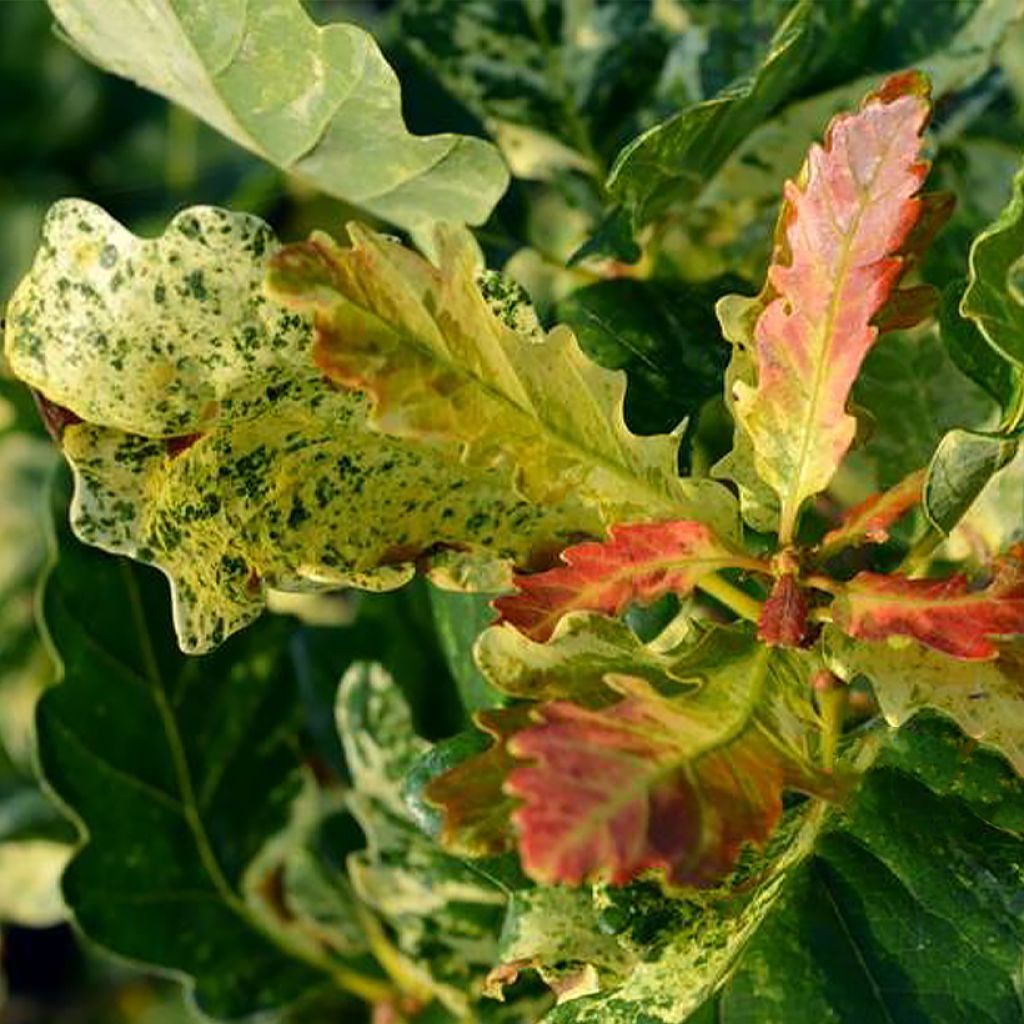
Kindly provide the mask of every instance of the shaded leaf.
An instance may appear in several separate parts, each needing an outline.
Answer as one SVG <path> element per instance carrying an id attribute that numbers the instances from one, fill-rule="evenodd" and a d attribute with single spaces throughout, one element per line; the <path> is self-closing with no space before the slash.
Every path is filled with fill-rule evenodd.
<path id="1" fill-rule="evenodd" d="M 825 652 L 832 669 L 851 682 L 860 674 L 871 681 L 882 712 L 889 724 L 899 728 L 926 707 L 949 715 L 967 735 L 994 748 L 1008 759 L 1018 773 L 1024 776 L 1024 658 L 1018 645 L 1001 649 L 998 658 L 981 664 L 959 660 L 916 644 L 893 646 L 889 644 L 854 641 L 831 629 L 826 632 Z"/>
<path id="2" fill-rule="evenodd" d="M 638 437 L 630 433 L 623 422 L 624 378 L 588 362 L 568 330 L 559 326 L 543 341 L 533 312 L 513 286 L 494 276 L 480 280 L 479 255 L 467 233 L 438 230 L 439 267 L 394 243 L 353 224 L 353 246 L 345 250 L 321 233 L 307 243 L 285 247 L 273 260 L 268 286 L 274 298 L 296 310 L 313 312 L 316 328 L 315 358 L 334 382 L 366 390 L 373 398 L 372 424 L 383 433 L 461 447 L 463 461 L 471 467 L 514 466 L 518 485 L 529 499 L 544 503 L 564 502 L 572 496 L 597 507 L 610 522 L 700 511 L 703 518 L 731 533 L 731 503 L 725 489 L 710 481 L 680 481 L 676 475 L 677 436 Z"/>
<path id="3" fill-rule="evenodd" d="M 91 60 L 182 105 L 245 148 L 326 192 L 409 229 L 416 230 L 437 219 L 482 223 L 507 185 L 507 173 L 497 152 L 481 139 L 450 135 L 416 138 L 407 132 L 402 117 L 399 83 L 369 33 L 350 24 L 316 25 L 297 0 L 264 0 L 257 5 L 234 2 L 215 11 L 195 2 L 141 6 L 131 0 L 52 0 L 50 6 L 65 33 Z"/>
<path id="4" fill-rule="evenodd" d="M 412 444 L 370 431 L 366 398 L 330 386 L 311 363 L 311 329 L 304 320 L 270 305 L 260 294 L 262 275 L 275 241 L 267 226 L 254 218 L 201 207 L 178 214 L 160 239 L 139 240 L 92 205 L 72 200 L 53 207 L 35 268 L 10 303 L 6 351 L 15 370 L 34 387 L 87 422 L 66 427 L 61 442 L 76 474 L 74 531 L 87 542 L 158 565 L 173 581 L 176 624 L 182 649 L 202 652 L 259 616 L 267 587 L 302 590 L 353 585 L 386 590 L 410 579 L 415 559 L 446 546 L 459 549 L 435 560 L 435 571 L 453 583 L 476 567 L 493 590 L 501 587 L 505 572 L 487 551 L 527 562 L 573 534 L 601 532 L 598 516 L 569 501 L 557 509 L 530 505 L 515 494 L 510 469 L 463 467 L 455 449 Z"/>
<path id="5" fill-rule="evenodd" d="M 156 574 L 79 546 L 63 525 L 64 503 L 55 508 L 60 557 L 46 585 L 43 607 L 47 627 L 63 666 L 63 682 L 45 695 L 38 708 L 39 763 L 49 785 L 80 825 L 84 842 L 63 878 L 64 895 L 80 928 L 104 949 L 189 978 L 198 1007 L 213 1016 L 234 1017 L 280 1006 L 331 983 L 332 967 L 271 929 L 246 899 L 246 872 L 269 839 L 286 824 L 299 781 L 291 741 L 298 704 L 284 667 L 285 624 L 268 621 L 207 659 L 188 659 L 177 651 L 166 629 L 167 609 L 164 588 Z"/>
<path id="6" fill-rule="evenodd" d="M 502 703 L 502 697 L 479 671 L 473 659 L 473 644 L 495 619 L 488 595 L 460 594 L 431 587 L 429 595 L 434 625 L 452 675 L 456 682 L 464 710 L 470 714 Z"/>
<path id="7" fill-rule="evenodd" d="M 880 640 L 896 636 L 910 637 L 934 649 L 963 660 L 985 660 L 997 658 L 999 650 L 992 638 L 1024 634 L 1024 575 L 1018 558 L 1010 555 L 998 565 L 993 580 L 982 589 L 972 589 L 966 577 L 960 574 L 944 579 L 912 579 L 896 574 L 890 576 L 861 572 L 845 586 L 833 606 L 835 625 L 851 636 L 865 640 Z"/>
<path id="8" fill-rule="evenodd" d="M 834 793 L 836 784 L 812 766 L 808 749 L 814 729 L 802 685 L 806 684 L 801 665 L 794 657 L 758 647 L 747 634 L 722 631 L 709 638 L 701 671 L 705 682 L 694 694 L 665 699 L 640 679 L 615 675 L 608 680 L 625 695 L 623 701 L 601 710 L 589 710 L 567 702 L 547 703 L 536 712 L 539 723 L 510 740 L 512 754 L 532 762 L 513 771 L 505 789 L 525 802 L 515 815 L 524 869 L 538 881 L 577 884 L 588 879 L 604 879 L 619 885 L 647 869 L 663 869 L 670 884 L 709 885 L 731 869 L 745 842 L 764 843 L 782 813 L 781 790 L 794 787 L 824 794 Z"/>
<path id="9" fill-rule="evenodd" d="M 679 521 L 662 523 L 618 525 L 612 528 L 610 541 L 587 543 L 568 548 L 561 554 L 566 566 L 531 575 L 518 575 L 515 579 L 516 593 L 498 598 L 493 604 L 500 614 L 500 623 L 510 623 L 532 639 L 548 640 L 561 617 L 570 611 L 591 610 L 615 617 L 634 601 L 648 604 L 667 593 L 686 594 L 699 584 L 701 578 L 720 568 L 739 568 L 765 572 L 766 565 L 723 543 L 707 526 L 699 522 Z"/>
<path id="10" fill-rule="evenodd" d="M 855 422 L 844 410 L 860 365 L 879 332 L 872 320 L 888 304 L 906 264 L 899 255 L 924 208 L 916 196 L 928 169 L 919 159 L 920 135 L 928 118 L 927 85 L 918 75 L 895 76 L 864 101 L 859 113 L 838 118 L 829 126 L 824 148 L 814 146 L 796 183 L 788 183 L 780 230 L 788 262 L 775 261 L 769 271 L 770 300 L 755 323 L 757 387 L 736 383 L 736 412 L 754 444 L 756 469 L 780 496 L 780 537 L 788 542 L 793 536 L 799 510 L 805 498 L 825 488 L 854 438 Z"/>

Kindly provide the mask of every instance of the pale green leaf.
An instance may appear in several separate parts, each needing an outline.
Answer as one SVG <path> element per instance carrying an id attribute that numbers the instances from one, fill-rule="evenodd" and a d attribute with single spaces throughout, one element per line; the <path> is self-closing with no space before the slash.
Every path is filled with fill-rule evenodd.
<path id="1" fill-rule="evenodd" d="M 227 0 L 213 4 L 198 0 L 49 0 L 63 32 L 95 63 L 181 104 L 245 148 L 324 191 L 408 229 L 417 230 L 436 218 L 477 224 L 485 220 L 507 185 L 507 173 L 495 149 L 483 140 L 456 135 L 410 136 L 402 119 L 399 83 L 369 33 L 349 24 L 316 25 L 298 0 Z"/>
<path id="2" fill-rule="evenodd" d="M 557 507 L 534 506 L 515 494 L 511 469 L 465 466 L 455 445 L 426 446 L 375 433 L 369 426 L 366 398 L 331 386 L 312 363 L 310 326 L 300 317 L 284 312 L 261 297 L 260 282 L 275 241 L 266 225 L 254 218 L 203 207 L 179 213 L 159 239 L 140 240 L 91 204 L 68 200 L 52 209 L 36 264 L 10 303 L 6 344 L 13 370 L 50 400 L 87 421 L 64 429 L 64 452 L 76 471 L 73 529 L 86 542 L 157 565 L 172 579 L 178 637 L 185 650 L 204 651 L 257 617 L 265 602 L 265 587 L 305 590 L 353 585 L 385 590 L 409 580 L 417 556 L 448 544 L 461 550 L 437 557 L 434 570 L 451 581 L 480 566 L 483 585 L 499 590 L 504 581 L 501 560 L 523 561 L 574 534 L 600 532 L 599 516 L 570 499 Z"/>
<path id="3" fill-rule="evenodd" d="M 437 268 L 408 250 L 357 225 L 351 225 L 352 248 L 341 248 L 326 235 L 317 234 L 307 243 L 286 247 L 272 262 L 269 293 L 293 309 L 314 314 L 317 331 L 315 358 L 334 381 L 366 390 L 374 400 L 373 425 L 390 435 L 459 446 L 467 466 L 510 466 L 525 496 L 546 505 L 581 499 L 600 510 L 606 522 L 691 516 L 712 524 L 724 538 L 735 535 L 733 504 L 725 488 L 710 480 L 680 480 L 676 474 L 678 435 L 639 437 L 628 431 L 623 418 L 625 375 L 597 367 L 584 356 L 568 328 L 557 327 L 542 341 L 530 326 L 537 320 L 516 289 L 494 276 L 481 278 L 480 255 L 464 231 L 439 230 Z"/>

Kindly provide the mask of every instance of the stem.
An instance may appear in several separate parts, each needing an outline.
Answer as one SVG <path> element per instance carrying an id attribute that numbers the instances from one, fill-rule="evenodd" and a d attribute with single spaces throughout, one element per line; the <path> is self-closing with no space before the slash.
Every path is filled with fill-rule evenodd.
<path id="1" fill-rule="evenodd" d="M 716 573 L 712 573 L 698 580 L 696 587 L 741 617 L 755 623 L 759 622 L 763 606 L 761 602 L 746 593 L 727 581 Z"/>
<path id="2" fill-rule="evenodd" d="M 929 523 L 925 531 L 913 545 L 899 567 L 899 571 L 909 576 L 917 575 L 925 569 L 933 554 L 946 538 L 944 534 L 933 525 Z"/>
<path id="3" fill-rule="evenodd" d="M 829 671 L 824 670 L 815 677 L 814 687 L 818 697 L 818 702 L 823 725 L 823 730 L 821 754 L 823 767 L 830 772 L 834 769 L 839 739 L 841 735 L 848 699 L 848 689 L 845 683 Z"/>
<path id="4" fill-rule="evenodd" d="M 185 193 L 195 186 L 197 177 L 198 155 L 198 121 L 191 113 L 179 106 L 171 104 L 168 109 L 168 116 L 165 163 L 165 180 L 168 191 L 175 194 Z"/>

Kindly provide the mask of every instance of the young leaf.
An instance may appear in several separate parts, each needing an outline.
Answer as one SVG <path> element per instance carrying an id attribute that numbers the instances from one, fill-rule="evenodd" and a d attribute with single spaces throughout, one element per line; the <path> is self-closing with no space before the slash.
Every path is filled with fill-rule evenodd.
<path id="1" fill-rule="evenodd" d="M 561 617 L 570 611 L 589 610 L 616 617 L 632 602 L 650 603 L 667 593 L 686 594 L 699 584 L 701 578 L 720 568 L 743 568 L 765 572 L 766 565 L 724 544 L 708 527 L 699 522 L 681 521 L 665 523 L 614 525 L 610 541 L 582 544 L 566 549 L 561 556 L 566 565 L 540 574 L 516 576 L 517 593 L 499 598 L 493 603 L 500 613 L 500 622 L 510 623 L 534 640 L 548 640 Z"/>
<path id="2" fill-rule="evenodd" d="M 370 34 L 351 24 L 316 25 L 298 0 L 262 0 L 259 4 L 233 3 L 209 9 L 198 3 L 140 5 L 132 0 L 51 0 L 50 6 L 64 32 L 91 60 L 188 108 L 238 144 L 319 189 L 413 231 L 437 219 L 478 224 L 485 220 L 507 186 L 507 172 L 495 148 L 480 139 L 454 135 L 410 136 L 402 119 L 399 83 Z"/>
<path id="3" fill-rule="evenodd" d="M 918 1020 L 950 1024 L 1013 1020 L 1019 1009 L 1017 973 L 1024 944 L 1024 926 L 1016 909 L 1024 847 L 1024 786 L 1001 759 L 973 746 L 947 722 L 920 718 L 887 737 L 877 737 L 885 746 L 851 799 L 834 809 L 813 801 L 789 812 L 766 855 L 749 860 L 727 884 L 703 894 L 699 907 L 632 887 L 607 893 L 612 910 L 601 917 L 640 961 L 623 984 L 559 1005 L 542 1024 L 681 1024 L 699 1020 L 724 1024 L 807 1024 Z"/>
<path id="4" fill-rule="evenodd" d="M 159 566 L 172 579 L 180 644 L 189 651 L 205 651 L 261 613 L 267 585 L 287 590 L 354 585 L 384 590 L 410 579 L 415 559 L 446 545 L 463 553 L 446 555 L 452 570 L 480 567 L 483 584 L 496 591 L 504 583 L 500 559 L 527 563 L 575 533 L 600 534 L 601 519 L 569 498 L 558 507 L 533 506 L 516 495 L 510 469 L 466 468 L 453 447 L 419 445 L 371 431 L 365 397 L 329 386 L 312 364 L 310 324 L 267 303 L 260 291 L 265 264 L 276 243 L 268 227 L 256 219 L 203 207 L 182 212 L 157 240 L 140 240 L 92 205 L 73 200 L 55 206 L 47 219 L 42 250 L 8 308 L 7 354 L 15 371 L 49 399 L 76 414 L 61 443 L 76 472 L 75 532 L 88 542 Z"/>
<path id="5" fill-rule="evenodd" d="M 871 496 L 845 514 L 840 524 L 825 535 L 819 547 L 819 556 L 826 557 L 846 547 L 868 543 L 881 544 L 889 538 L 889 529 L 920 503 L 925 476 L 925 470 L 918 470 L 911 473 L 889 490 Z"/>
<path id="6" fill-rule="evenodd" d="M 385 434 L 461 446 L 465 463 L 471 467 L 512 466 L 524 495 L 540 503 L 560 503 L 573 495 L 597 507 L 609 522 L 695 515 L 732 535 L 732 502 L 723 487 L 711 481 L 680 481 L 676 474 L 678 436 L 639 437 L 630 433 L 623 422 L 624 377 L 589 363 L 566 328 L 558 327 L 541 342 L 534 313 L 510 286 L 492 277 L 481 289 L 479 255 L 465 232 L 438 229 L 439 266 L 357 225 L 351 225 L 352 248 L 342 249 L 326 235 L 316 234 L 309 242 L 286 247 L 272 259 L 268 287 L 272 296 L 289 307 L 314 314 L 317 336 L 314 357 L 333 381 L 367 391 L 374 401 L 373 424 Z"/>
<path id="7" fill-rule="evenodd" d="M 921 135 L 928 117 L 927 85 L 921 76 L 911 73 L 893 77 L 864 101 L 859 113 L 837 117 L 827 132 L 824 147 L 813 147 L 798 179 L 786 186 L 786 204 L 780 223 L 787 263 L 776 258 L 768 274 L 772 296 L 755 326 L 757 386 L 735 384 L 737 416 L 753 442 L 757 470 L 781 498 L 780 536 L 785 544 L 792 540 L 803 500 L 826 487 L 853 439 L 855 424 L 844 408 L 861 363 L 879 333 L 873 319 L 889 304 L 906 264 L 900 253 L 925 210 L 917 195 L 929 167 L 920 159 Z"/>
<path id="8" fill-rule="evenodd" d="M 912 579 L 899 575 L 886 576 L 863 571 L 847 584 L 833 606 L 835 624 L 850 636 L 866 640 L 879 640 L 896 636 L 910 637 L 929 647 L 963 660 L 990 660 L 1000 655 L 993 638 L 1024 634 L 1024 567 L 1017 557 L 1009 556 L 1000 563 L 991 584 L 981 589 L 972 589 L 963 574 L 941 579 Z"/>
<path id="9" fill-rule="evenodd" d="M 1018 645 L 1001 650 L 998 658 L 981 664 L 954 659 L 916 644 L 894 647 L 886 643 L 871 643 L 847 638 L 833 628 L 825 633 L 825 653 L 832 670 L 851 682 L 859 675 L 867 677 L 872 683 L 881 711 L 891 726 L 901 727 L 922 709 L 931 708 L 948 714 L 969 737 L 993 747 L 1005 756 L 1019 773 L 1024 777 L 1024 653 Z"/>
<path id="10" fill-rule="evenodd" d="M 836 792 L 836 781 L 813 766 L 807 749 L 813 726 L 808 717 L 802 663 L 794 656 L 758 647 L 747 634 L 720 630 L 705 647 L 704 684 L 695 694 L 666 699 L 640 679 L 615 675 L 608 680 L 625 695 L 623 701 L 602 710 L 589 710 L 567 702 L 555 702 L 538 709 L 539 724 L 516 735 L 508 744 L 514 756 L 534 762 L 512 772 L 505 789 L 525 802 L 515 815 L 524 870 L 539 882 L 576 884 L 592 878 L 620 884 L 651 868 L 663 869 L 670 884 L 708 885 L 729 871 L 745 842 L 763 843 L 781 816 L 783 788 L 796 788 L 826 796 Z"/>
<path id="11" fill-rule="evenodd" d="M 776 579 L 769 597 L 765 600 L 758 624 L 758 637 L 767 644 L 776 646 L 799 647 L 803 645 L 809 634 L 808 619 L 810 600 L 807 590 L 799 585 L 795 573 L 783 571 Z"/>
<path id="12" fill-rule="evenodd" d="M 189 659 L 177 651 L 167 631 L 166 590 L 157 574 L 83 547 L 66 531 L 66 489 L 61 487 L 54 512 L 59 545 L 57 562 L 46 584 L 42 608 L 47 627 L 63 666 L 63 681 L 45 694 L 38 708 L 39 763 L 48 784 L 80 825 L 83 843 L 63 878 L 64 895 L 80 929 L 103 948 L 190 979 L 197 1006 L 214 1017 L 236 1017 L 280 1007 L 331 982 L 334 966 L 270 928 L 248 903 L 244 881 L 247 869 L 270 838 L 287 823 L 299 782 L 293 740 L 298 701 L 285 667 L 287 631 L 282 621 L 268 621 L 207 659 Z"/>

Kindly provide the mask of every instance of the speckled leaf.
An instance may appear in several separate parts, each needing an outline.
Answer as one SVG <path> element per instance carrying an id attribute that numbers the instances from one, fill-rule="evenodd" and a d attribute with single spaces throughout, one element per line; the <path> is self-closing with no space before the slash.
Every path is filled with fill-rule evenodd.
<path id="1" fill-rule="evenodd" d="M 44 696 L 37 711 L 39 763 L 48 784 L 80 826 L 83 843 L 63 879 L 64 896 L 82 931 L 102 948 L 189 979 L 198 1007 L 216 1017 L 235 1017 L 275 1008 L 331 983 L 331 968 L 268 927 L 246 900 L 246 871 L 268 840 L 286 824 L 298 784 L 298 762 L 292 742 L 298 709 L 297 695 L 285 669 L 287 632 L 282 621 L 268 621 L 207 659 L 188 659 L 177 650 L 167 626 L 167 595 L 156 573 L 86 548 L 71 537 L 65 524 L 66 489 L 62 487 L 55 509 L 59 559 L 46 584 L 42 613 L 63 667 L 63 681 Z"/>
<path id="2" fill-rule="evenodd" d="M 997 659 L 982 664 L 965 662 L 917 644 L 894 646 L 884 642 L 876 643 L 854 640 L 831 628 L 826 631 L 825 648 L 826 656 L 832 670 L 851 682 L 858 676 L 865 676 L 872 684 L 883 715 L 892 726 L 902 726 L 922 709 L 931 708 L 949 715 L 967 735 L 996 749 L 1008 759 L 1020 775 L 1024 775 L 1024 651 L 1019 644 L 1003 647 Z"/>
<path id="3" fill-rule="evenodd" d="M 971 661 L 996 659 L 1000 651 L 993 639 L 1024 634 L 1024 568 L 1019 552 L 1004 558 L 996 565 L 993 580 L 984 588 L 972 588 L 964 574 L 938 579 L 913 579 L 897 574 L 887 576 L 863 571 L 845 585 L 833 606 L 833 618 L 836 625 L 850 636 L 865 640 L 883 640 L 890 637 L 909 637 L 955 658 Z"/>
<path id="4" fill-rule="evenodd" d="M 158 240 L 139 240 L 94 206 L 73 200 L 53 207 L 36 263 L 10 304 L 6 342 L 10 363 L 24 380 L 73 414 L 63 432 L 63 448 L 76 473 L 74 531 L 89 543 L 157 565 L 173 580 L 178 637 L 185 650 L 204 651 L 260 614 L 267 586 L 297 590 L 354 585 L 379 589 L 397 586 L 412 576 L 414 558 L 447 545 L 461 550 L 438 558 L 434 570 L 452 581 L 477 565 L 481 585 L 501 588 L 500 559 L 529 560 L 572 533 L 600 533 L 600 518 L 570 500 L 550 509 L 531 505 L 514 494 L 510 468 L 465 467 L 453 445 L 428 447 L 375 433 L 368 427 L 365 397 L 330 386 L 312 364 L 310 326 L 264 300 L 259 291 L 265 264 L 276 243 L 267 226 L 254 218 L 201 207 L 178 215 Z"/>
<path id="5" fill-rule="evenodd" d="M 197 0 L 49 0 L 62 31 L 96 63 L 187 107 L 240 145 L 316 187 L 413 231 L 436 219 L 475 223 L 484 222 L 507 185 L 507 173 L 495 148 L 480 139 L 454 135 L 414 137 L 404 128 L 399 83 L 370 34 L 351 24 L 316 25 L 298 0 L 228 0 L 213 5 Z"/>
<path id="6" fill-rule="evenodd" d="M 610 893 L 603 921 L 642 961 L 623 984 L 559 1006 L 543 1020 L 546 1024 L 680 1024 L 695 1020 L 732 1024 L 845 1024 L 913 1020 L 959 1024 L 1014 1020 L 1020 1005 L 1018 977 L 1024 930 L 1017 907 L 1024 856 L 1024 787 L 1002 760 L 972 745 L 947 723 L 919 718 L 892 735 L 852 799 L 831 809 L 815 802 L 791 811 L 765 856 L 747 861 L 734 879 L 696 901 L 667 899 L 640 886 Z"/>
<path id="7" fill-rule="evenodd" d="M 708 886 L 729 871 L 745 842 L 763 844 L 782 813 L 782 789 L 796 788 L 825 795 L 835 794 L 836 780 L 814 767 L 810 754 L 815 730 L 803 688 L 808 684 L 800 656 L 759 647 L 746 632 L 712 632 L 704 646 L 705 662 L 693 664 L 704 684 L 695 692 L 669 698 L 635 677 L 611 676 L 608 680 L 625 698 L 604 709 L 591 710 L 560 700 L 537 709 L 537 724 L 517 734 L 508 744 L 514 756 L 528 762 L 511 773 L 505 789 L 524 801 L 515 815 L 524 870 L 539 882 L 576 884 L 592 878 L 622 884 L 648 869 L 662 869 L 670 883 Z"/>
<path id="8" fill-rule="evenodd" d="M 333 381 L 366 390 L 374 399 L 373 424 L 386 434 L 460 446 L 467 466 L 513 466 L 522 492 L 533 501 L 555 504 L 574 496 L 599 508 L 609 522 L 697 515 L 728 537 L 734 532 L 732 503 L 726 489 L 711 481 L 680 481 L 676 474 L 678 436 L 639 437 L 630 433 L 623 422 L 624 376 L 589 363 L 566 327 L 558 327 L 544 339 L 532 310 L 513 286 L 494 275 L 481 277 L 480 257 L 471 238 L 463 231 L 438 231 L 439 266 L 357 225 L 351 225 L 354 246 L 345 250 L 320 233 L 307 243 L 289 246 L 273 257 L 269 293 L 293 309 L 314 313 L 317 334 L 315 359 Z"/>
<path id="9" fill-rule="evenodd" d="M 973 321 L 986 339 L 997 351 L 1020 367 L 1024 367 L 1024 250 L 1024 166 L 1014 180 L 1012 198 L 997 220 L 973 241 L 969 258 L 969 279 L 960 307 L 962 314 Z"/>
<path id="10" fill-rule="evenodd" d="M 621 524 L 612 527 L 610 540 L 572 546 L 560 555 L 565 565 L 534 575 L 517 575 L 513 581 L 517 592 L 497 598 L 494 604 L 500 615 L 500 623 L 509 623 L 534 640 L 548 640 L 559 621 L 567 612 L 589 610 L 617 617 L 631 603 L 649 604 L 668 593 L 684 595 L 694 590 L 702 578 L 724 567 L 766 571 L 767 566 L 722 542 L 711 529 L 699 522 L 676 521 L 646 524 Z"/>
<path id="11" fill-rule="evenodd" d="M 860 365 L 880 331 L 873 323 L 880 311 L 900 310 L 892 297 L 908 262 L 900 256 L 926 206 L 916 197 L 929 167 L 920 159 L 921 135 L 928 117 L 927 83 L 913 73 L 894 77 L 866 99 L 858 113 L 838 117 L 828 128 L 824 147 L 814 146 L 797 181 L 788 183 L 779 234 L 785 245 L 769 269 L 770 300 L 758 317 L 754 331 L 757 384 L 735 383 L 736 413 L 753 444 L 758 472 L 780 497 L 780 536 L 786 543 L 792 539 L 803 500 L 826 487 L 854 438 L 855 424 L 845 407 Z"/>

